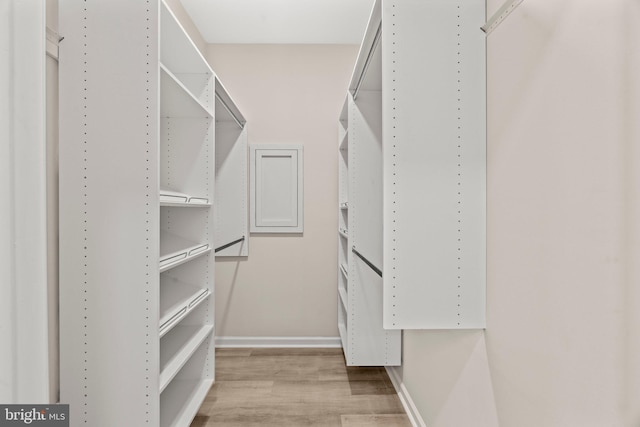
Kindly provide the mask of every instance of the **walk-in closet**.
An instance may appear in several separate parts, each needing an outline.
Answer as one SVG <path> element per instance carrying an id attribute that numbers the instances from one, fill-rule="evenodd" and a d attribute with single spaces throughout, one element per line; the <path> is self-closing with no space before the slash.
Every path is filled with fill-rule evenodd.
<path id="1" fill-rule="evenodd" d="M 0 8 L 0 252 L 0 425 L 119 427 L 307 426 L 338 427 L 636 427 L 640 425 L 640 256 L 640 42 L 640 9 L 634 0 L 4 0 Z"/>

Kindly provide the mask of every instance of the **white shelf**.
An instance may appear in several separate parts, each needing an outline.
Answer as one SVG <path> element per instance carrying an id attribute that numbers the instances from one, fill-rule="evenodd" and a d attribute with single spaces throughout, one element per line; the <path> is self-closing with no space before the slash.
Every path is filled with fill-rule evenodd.
<path id="1" fill-rule="evenodd" d="M 213 325 L 199 325 L 197 326 L 178 326 L 174 328 L 170 334 L 166 335 L 161 341 L 160 350 L 160 368 L 159 389 L 161 393 L 204 341 L 213 332 Z"/>
<path id="2" fill-rule="evenodd" d="M 181 282 L 169 277 L 162 276 L 160 280 L 160 317 L 159 328 L 161 337 L 169 331 L 211 294 L 210 290 Z"/>
<path id="3" fill-rule="evenodd" d="M 213 379 L 202 379 L 200 380 L 174 380 L 170 384 L 164 391 L 161 396 L 161 407 L 160 411 L 161 427 L 179 427 L 188 426 L 195 416 L 213 383 Z"/>
<path id="4" fill-rule="evenodd" d="M 161 231 L 160 236 L 160 272 L 163 272 L 210 252 L 212 247 L 207 243 L 202 243 L 194 242 L 171 233 Z"/>
<path id="5" fill-rule="evenodd" d="M 348 279 L 348 273 L 345 264 L 341 264 L 340 267 L 341 272 L 345 278 L 346 279 Z"/>
<path id="6" fill-rule="evenodd" d="M 343 238 L 348 239 L 348 231 L 346 230 L 338 230 L 339 233 Z"/>
<path id="7" fill-rule="evenodd" d="M 201 197 L 189 195 L 188 194 L 170 190 L 161 189 L 159 194 L 160 202 L 160 206 L 167 207 L 210 207 L 211 205 L 208 197 Z"/>
<path id="8" fill-rule="evenodd" d="M 213 250 L 218 226 L 236 238 L 248 234 L 217 221 L 221 205 L 218 194 L 230 185 L 227 180 L 217 184 L 218 173 L 229 152 L 219 141 L 235 142 L 239 131 L 224 123 L 216 123 L 216 76 L 164 0 L 146 2 L 97 0 L 90 2 L 60 2 L 60 22 L 69 43 L 65 45 L 66 61 L 61 62 L 60 82 L 60 151 L 65 173 L 60 180 L 60 247 L 63 252 L 60 289 L 61 316 L 60 339 L 64 350 L 60 355 L 61 391 L 75 421 L 98 427 L 127 426 L 189 426 L 215 377 L 214 315 L 215 261 Z M 83 57 L 86 47 L 82 39 L 90 38 L 101 59 Z M 246 169 L 240 161 L 223 165 L 241 178 Z M 245 121 L 228 94 L 218 95 L 236 116 Z M 238 203 L 228 216 L 247 216 L 245 203 Z M 106 211 L 121 219 L 106 227 L 101 219 Z M 90 310 L 102 313 L 87 323 L 78 314 Z M 94 279 L 82 294 L 77 291 L 88 275 Z M 101 254 L 90 263 L 83 263 L 89 250 Z M 115 85 L 104 85 L 115 73 L 123 75 Z M 237 158 L 246 158 L 246 148 L 230 154 Z M 94 154 L 99 161 L 87 163 L 87 152 Z M 94 236 L 91 247 L 86 245 L 84 234 Z M 87 127 L 94 131 L 90 139 L 82 138 Z M 83 403 L 96 410 L 89 413 L 82 411 Z M 235 186 L 226 191 L 239 194 L 242 189 Z M 119 407 L 119 411 L 104 410 L 108 405 Z M 112 290 L 108 298 L 103 298 L 104 289 Z M 102 392 L 85 394 L 84 389 L 98 390 Z M 117 369 L 109 369 L 114 360 L 118 360 Z M 144 391 L 122 393 L 123 385 L 126 389 Z M 111 174 L 119 179 L 102 179 Z M 84 115 L 87 109 L 97 114 Z M 246 145 L 246 130 L 241 141 Z M 132 281 L 145 286 L 131 286 Z M 87 90 L 95 96 L 85 97 Z"/>
<path id="9" fill-rule="evenodd" d="M 210 203 L 189 203 L 169 202 L 160 202 L 160 206 L 163 207 L 175 207 L 196 208 L 208 208 L 212 206 L 212 204 Z"/>
<path id="10" fill-rule="evenodd" d="M 161 100 L 160 111 L 161 117 L 180 117 L 203 118 L 214 118 L 213 112 L 201 103 L 179 80 L 176 76 L 172 73 L 162 64 L 160 64 L 161 76 Z"/>
<path id="11" fill-rule="evenodd" d="M 162 41 L 161 45 L 160 60 L 174 73 L 186 73 L 212 74 L 212 70 L 195 45 L 170 9 L 163 0 L 161 6 L 161 23 L 160 27 L 161 31 L 160 37 Z"/>

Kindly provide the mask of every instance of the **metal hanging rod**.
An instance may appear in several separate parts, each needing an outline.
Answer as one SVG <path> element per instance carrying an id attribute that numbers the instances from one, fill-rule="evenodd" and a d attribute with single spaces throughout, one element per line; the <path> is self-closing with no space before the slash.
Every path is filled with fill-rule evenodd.
<path id="1" fill-rule="evenodd" d="M 361 254 L 356 250 L 355 246 L 353 247 L 352 248 L 352 252 L 356 255 L 364 262 L 381 277 L 382 277 L 382 271 L 374 265 L 367 259 Z"/>
<path id="2" fill-rule="evenodd" d="M 225 109 L 231 116 L 238 125 L 239 127 L 243 129 L 244 128 L 244 124 L 245 122 L 240 121 L 238 118 L 229 107 L 226 103 L 218 94 L 219 93 L 215 93 L 215 96 L 218 101 L 222 104 Z"/>
<path id="3" fill-rule="evenodd" d="M 216 253 L 227 248 L 245 240 L 245 236 L 242 236 L 241 238 L 227 244 L 223 245 L 219 247 L 214 250 L 214 253 Z"/>
<path id="4" fill-rule="evenodd" d="M 507 0 L 503 6 L 493 15 L 481 29 L 488 35 L 504 21 L 524 0 Z"/>
<path id="5" fill-rule="evenodd" d="M 367 72 L 369 66 L 373 57 L 375 50 L 377 46 L 380 41 L 382 33 L 382 23 L 380 23 L 377 29 L 371 48 L 368 53 L 366 60 L 361 73 L 358 79 L 356 86 L 353 91 L 353 99 L 356 100 L 361 85 Z"/>

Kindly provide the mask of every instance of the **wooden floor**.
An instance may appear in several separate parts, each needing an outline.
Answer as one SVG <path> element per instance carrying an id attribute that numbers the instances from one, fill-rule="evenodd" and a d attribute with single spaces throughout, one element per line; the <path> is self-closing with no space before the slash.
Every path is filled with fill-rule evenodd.
<path id="1" fill-rule="evenodd" d="M 299 427 L 316 426 L 357 427 L 412 427 L 384 368 L 368 368 L 346 367 L 341 349 L 218 349 L 216 353 L 216 381 L 190 427 L 221 426 L 294 426 Z"/>

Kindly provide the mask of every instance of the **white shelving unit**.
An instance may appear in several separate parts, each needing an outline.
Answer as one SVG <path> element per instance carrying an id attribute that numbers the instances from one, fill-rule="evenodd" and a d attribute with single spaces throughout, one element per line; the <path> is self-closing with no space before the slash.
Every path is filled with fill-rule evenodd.
<path id="1" fill-rule="evenodd" d="M 214 175 L 216 132 L 214 99 L 216 87 L 216 77 L 165 3 L 160 2 L 160 185 L 159 192 L 161 196 L 160 219 L 159 301 L 161 309 L 169 305 L 173 310 L 173 316 L 166 318 L 160 312 L 159 332 L 160 338 L 159 359 L 160 427 L 189 425 L 195 414 L 190 408 L 199 406 L 204 398 L 203 393 L 180 396 L 170 394 L 175 385 L 187 380 L 209 383 L 214 381 L 214 297 L 214 276 L 215 264 L 212 250 L 217 242 L 214 237 L 216 196 Z M 189 196 L 181 203 L 168 203 L 171 192 Z"/>
<path id="2" fill-rule="evenodd" d="M 216 193 L 216 220 L 215 237 L 220 249 L 216 250 L 216 257 L 249 256 L 249 213 L 248 190 L 248 128 L 244 118 L 239 110 L 220 81 L 216 79 L 216 98 L 215 102 L 216 124 L 216 166 L 215 171 Z M 238 243 L 227 246 L 234 241 Z"/>
<path id="3" fill-rule="evenodd" d="M 60 49 L 60 276 L 61 402 L 70 403 L 72 426 L 110 427 L 118 425 L 189 426 L 214 380 L 214 281 L 216 245 L 224 244 L 222 228 L 244 237 L 247 228 L 246 189 L 246 128 L 242 115 L 164 1 L 97 0 L 90 2 L 60 1 L 60 27 L 66 42 Z M 240 218 L 233 223 L 224 222 L 233 215 Z M 217 191 L 224 196 L 220 207 Z M 231 193 L 240 193 L 232 203 Z M 236 186 L 228 177 L 235 176 Z"/>
<path id="4" fill-rule="evenodd" d="M 400 0 L 378 1 L 374 6 L 355 67 L 339 125 L 339 226 L 338 321 L 347 363 L 353 365 L 398 365 L 401 359 L 401 329 L 456 329 L 484 327 L 485 283 L 485 182 L 486 166 L 485 143 L 485 37 L 480 28 L 484 22 L 485 10 L 483 0 L 441 3 Z"/>
<path id="5" fill-rule="evenodd" d="M 435 5 L 429 2 L 376 1 L 354 71 L 347 100 L 347 128 L 342 113 L 339 140 L 342 159 L 340 177 L 341 194 L 348 194 L 349 205 L 346 209 L 341 195 L 339 216 L 348 209 L 349 238 L 346 248 L 353 250 L 348 259 L 348 279 L 339 273 L 340 300 L 344 299 L 343 284 L 348 280 L 348 302 L 339 315 L 339 324 L 346 324 L 343 344 L 347 361 L 356 364 L 394 364 L 400 361 L 400 328 L 471 328 L 484 326 L 484 234 L 485 118 L 484 37 L 479 28 L 484 21 L 484 7 L 481 1 Z"/>
<path id="6" fill-rule="evenodd" d="M 380 8 L 377 4 L 373 11 L 352 79 L 351 86 L 359 85 L 358 94 L 349 93 L 344 104 L 339 123 L 339 180 L 340 196 L 338 213 L 339 217 L 339 275 L 338 279 L 339 307 L 339 328 L 347 364 L 362 366 L 392 366 L 401 364 L 401 331 L 387 331 L 382 326 L 382 278 L 379 273 L 382 266 L 383 225 L 382 210 L 383 206 L 382 167 L 382 104 L 381 49 L 377 35 L 380 18 Z"/>

